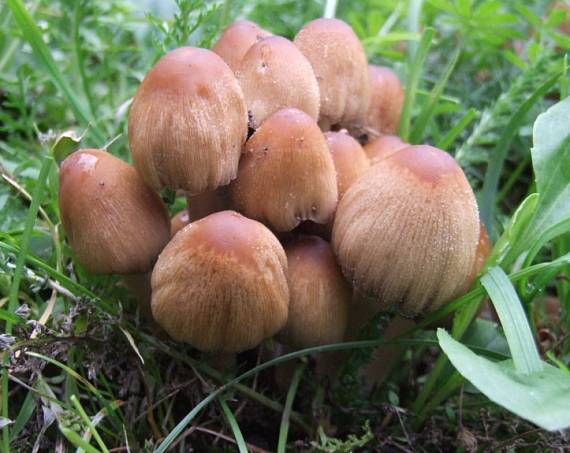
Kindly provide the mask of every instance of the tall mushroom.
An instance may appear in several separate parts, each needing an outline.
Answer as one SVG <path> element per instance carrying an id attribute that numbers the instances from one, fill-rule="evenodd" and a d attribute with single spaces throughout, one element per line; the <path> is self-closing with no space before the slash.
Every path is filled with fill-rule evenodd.
<path id="1" fill-rule="evenodd" d="M 407 147 L 375 165 L 349 189 L 341 201 L 337 210 L 332 238 L 334 250 L 345 275 L 362 294 L 375 298 L 383 307 L 398 303 L 400 312 L 406 316 L 414 316 L 437 308 L 462 292 L 472 272 L 479 236 L 479 223 L 478 210 L 474 194 L 462 170 L 450 155 L 436 148 L 424 145 Z"/>
<path id="2" fill-rule="evenodd" d="M 370 90 L 367 59 L 363 46 L 350 26 L 341 20 L 321 18 L 311 21 L 302 28 L 294 39 L 295 43 L 311 64 L 316 75 L 319 86 L 321 103 L 319 124 L 325 131 L 334 126 L 345 127 L 350 130 L 360 130 L 364 127 L 370 100 Z"/>
<path id="3" fill-rule="evenodd" d="M 166 187 L 183 190 L 193 195 L 225 185 L 235 178 L 243 144 L 247 136 L 247 110 L 242 92 L 233 73 L 219 56 L 208 50 L 189 47 L 183 47 L 174 50 L 162 57 L 146 76 L 135 95 L 129 117 L 129 140 L 135 166 L 147 182 L 156 190 Z"/>
<path id="4" fill-rule="evenodd" d="M 388 67 L 369 65 L 369 76 L 371 87 L 371 98 L 366 121 L 367 131 L 370 136 L 375 137 L 382 134 L 396 134 L 398 129 L 402 110 L 404 102 L 404 89 L 400 80 L 394 71 Z"/>
<path id="5" fill-rule="evenodd" d="M 289 293 L 287 283 L 287 260 L 281 244 L 266 227 L 233 211 L 223 211 L 208 216 L 185 227 L 175 235 L 160 255 L 152 273 L 152 313 L 159 325 L 175 340 L 189 343 L 201 351 L 221 353 L 233 353 L 253 348 L 279 331 L 287 320 Z"/>
<path id="6" fill-rule="evenodd" d="M 91 149 L 84 149 L 73 153 L 61 163 L 60 176 L 59 203 L 63 225 L 70 244 L 78 260 L 89 272 L 97 274 L 109 274 L 114 273 L 124 275 L 132 288 L 147 284 L 141 275 L 150 272 L 158 255 L 169 240 L 170 234 L 170 222 L 167 211 L 160 198 L 142 179 L 133 167 L 103 150 Z M 141 308 L 148 311 L 148 293 L 144 292 Z"/>
<path id="7" fill-rule="evenodd" d="M 238 69 L 240 62 L 251 46 L 263 39 L 272 35 L 271 33 L 263 29 L 253 22 L 245 20 L 237 20 L 227 27 L 211 50 L 220 56 L 234 72 Z"/>
<path id="8" fill-rule="evenodd" d="M 238 177 L 230 186 L 231 197 L 237 209 L 249 217 L 263 222 L 278 231 L 290 231 L 305 219 L 320 223 L 326 223 L 333 215 L 337 201 L 336 175 L 333 162 L 322 133 L 314 120 L 304 112 L 293 108 L 286 108 L 278 111 L 270 116 L 250 138 L 246 144 L 244 154 L 240 162 Z"/>
<path id="9" fill-rule="evenodd" d="M 305 112 L 316 121 L 319 113 L 319 87 L 314 73 L 310 63 L 292 42 L 282 37 L 274 36 L 263 39 L 252 46 L 243 57 L 236 73 L 237 78 L 244 94 L 250 117 L 250 126 L 255 129 L 271 114 L 282 108 L 291 107 L 297 108 Z"/>

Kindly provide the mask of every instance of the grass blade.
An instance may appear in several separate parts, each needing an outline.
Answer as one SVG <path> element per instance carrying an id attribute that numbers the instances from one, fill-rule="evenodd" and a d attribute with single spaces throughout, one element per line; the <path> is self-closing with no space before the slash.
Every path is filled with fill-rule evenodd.
<path id="1" fill-rule="evenodd" d="M 429 96 L 418 117 L 414 122 L 414 126 L 410 134 L 409 142 L 412 144 L 420 143 L 422 141 L 425 130 L 434 113 L 440 98 L 455 67 L 459 59 L 461 52 L 461 44 L 458 45 L 452 57 L 448 63 L 441 77 L 437 83 L 433 88 Z"/>
<path id="2" fill-rule="evenodd" d="M 416 94 L 423 68 L 429 52 L 435 32 L 433 28 L 426 28 L 423 33 L 418 48 L 413 57 L 409 60 L 406 73 L 407 77 L 405 92 L 405 99 L 399 129 L 399 134 L 404 141 L 408 141 L 410 128 L 412 111 L 415 101 Z"/>
<path id="3" fill-rule="evenodd" d="M 534 339 L 526 316 L 519 299 L 510 281 L 504 271 L 499 267 L 493 267 L 482 277 L 481 282 L 487 291 L 497 312 L 505 333 L 513 359 L 516 370 L 524 375 L 542 371 L 542 365 Z"/>
<path id="4" fill-rule="evenodd" d="M 23 235 L 22 234 L 20 249 L 17 259 L 9 294 L 8 312 L 13 314 L 18 304 L 18 296 L 26 259 L 28 253 L 33 230 L 42 197 L 42 192 L 52 166 L 53 160 L 50 156 L 44 156 L 38 178 L 32 196 L 32 200 L 26 217 Z M 2 416 L 9 419 L 8 384 L 8 370 L 4 369 L 2 375 Z M 3 427 L 3 443 L 4 451 L 9 451 L 10 437 L 9 426 Z M 12 332 L 12 322 L 7 319 L 5 331 L 9 336 Z M 3 363 L 6 364 L 9 360 L 9 354 L 4 354 Z"/>
<path id="5" fill-rule="evenodd" d="M 72 403 L 76 409 L 79 413 L 81 418 L 84 422 L 86 424 L 87 428 L 92 434 L 101 449 L 105 453 L 109 453 L 109 451 L 90 419 L 78 399 L 76 395 L 72 395 L 70 399 Z"/>
<path id="6" fill-rule="evenodd" d="M 62 93 L 77 119 L 82 122 L 85 126 L 89 125 L 93 126 L 92 132 L 97 141 L 98 146 L 102 146 L 105 142 L 104 135 L 94 126 L 95 122 L 93 117 L 86 111 L 73 91 L 70 85 L 63 76 L 56 63 L 48 47 L 44 42 L 40 31 L 27 9 L 22 0 L 7 0 L 7 3 L 17 24 L 21 30 L 25 39 L 29 43 L 37 57 L 46 67 L 47 73 L 54 84 Z"/>
<path id="7" fill-rule="evenodd" d="M 289 421 L 293 403 L 303 373 L 307 363 L 301 363 L 296 369 L 294 374 L 287 394 L 285 406 L 282 416 L 278 442 L 277 453 L 285 453 L 289 428 Z"/>
<path id="8" fill-rule="evenodd" d="M 82 449 L 87 453 L 103 453 L 91 445 L 79 436 L 76 432 L 69 428 L 65 428 L 60 426 L 60 430 L 70 443 L 74 444 L 73 445 Z"/>
<path id="9" fill-rule="evenodd" d="M 467 112 L 445 136 L 438 142 L 437 147 L 441 149 L 446 150 L 452 145 L 457 138 L 469 125 L 473 121 L 477 115 L 477 110 L 474 108 L 470 108 Z"/>
<path id="10" fill-rule="evenodd" d="M 229 424 L 236 441 L 237 446 L 240 453 L 248 453 L 248 449 L 242 433 L 240 429 L 236 418 L 229 406 L 221 394 L 218 398 L 218 401 Z"/>
<path id="11" fill-rule="evenodd" d="M 521 124 L 524 120 L 527 114 L 534 104 L 546 94 L 554 85 L 558 80 L 561 74 L 556 74 L 537 88 L 530 97 L 523 102 L 511 117 L 491 155 L 488 165 L 484 180 L 483 187 L 479 202 L 482 221 L 486 224 L 489 230 L 489 236 L 494 237 L 493 224 L 491 217 L 495 204 L 495 200 L 502 171 L 505 159 L 511 144 Z"/>

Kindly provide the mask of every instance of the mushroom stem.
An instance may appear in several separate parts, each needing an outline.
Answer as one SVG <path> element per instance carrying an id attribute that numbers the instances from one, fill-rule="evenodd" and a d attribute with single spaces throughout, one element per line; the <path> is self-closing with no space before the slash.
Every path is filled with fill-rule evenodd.
<path id="1" fill-rule="evenodd" d="M 151 278 L 152 272 L 148 272 L 144 273 L 140 273 L 126 274 L 122 275 L 122 281 L 124 285 L 137 301 L 141 313 L 147 321 L 154 323 L 150 305 L 151 297 Z"/>
<path id="2" fill-rule="evenodd" d="M 234 367 L 237 362 L 237 354 L 233 353 L 225 353 L 222 352 L 218 353 L 203 353 L 202 356 L 209 366 L 214 369 L 221 373 L 225 373 Z"/>
<path id="3" fill-rule="evenodd" d="M 209 215 L 226 209 L 226 203 L 223 194 L 221 194 L 219 190 L 209 190 L 196 195 L 187 195 L 187 199 L 189 218 L 191 222 L 201 219 Z"/>

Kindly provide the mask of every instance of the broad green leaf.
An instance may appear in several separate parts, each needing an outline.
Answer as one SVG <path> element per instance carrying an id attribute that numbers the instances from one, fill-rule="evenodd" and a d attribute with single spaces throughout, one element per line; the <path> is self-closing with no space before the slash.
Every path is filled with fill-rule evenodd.
<path id="1" fill-rule="evenodd" d="M 524 311 L 517 295 L 508 277 L 500 267 L 493 267 L 481 278 L 481 282 L 487 291 L 496 310 L 504 330 L 514 363 L 517 372 L 525 375 L 541 371 L 542 365 L 534 339 Z"/>
<path id="2" fill-rule="evenodd" d="M 570 378 L 559 369 L 543 362 L 543 371 L 525 375 L 516 372 L 513 361 L 493 362 L 477 355 L 459 342 L 455 340 L 444 330 L 439 328 L 437 334 L 440 345 L 447 356 L 459 372 L 493 402 L 544 429 L 552 431 L 564 429 L 570 426 Z"/>
<path id="3" fill-rule="evenodd" d="M 555 105 L 537 118 L 533 128 L 534 145 L 531 151 L 539 201 L 531 222 L 518 243 L 514 245 L 513 255 L 519 255 L 526 250 L 533 249 L 529 256 L 530 261 L 544 244 L 555 237 L 570 230 L 570 97 Z"/>

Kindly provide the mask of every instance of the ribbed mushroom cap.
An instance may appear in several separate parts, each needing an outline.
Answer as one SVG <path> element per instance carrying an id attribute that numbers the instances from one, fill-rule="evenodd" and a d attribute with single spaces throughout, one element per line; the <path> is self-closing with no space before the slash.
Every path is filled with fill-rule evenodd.
<path id="1" fill-rule="evenodd" d="M 375 165 L 349 189 L 339 204 L 336 214 L 332 238 L 334 251 L 346 277 L 354 283 L 356 289 L 365 295 L 374 298 L 385 307 L 397 303 L 403 315 L 414 316 L 428 310 L 434 310 L 461 292 L 472 272 L 479 235 L 479 219 L 475 196 L 462 170 L 452 157 L 439 149 L 424 145 L 408 147 Z"/>
<path id="2" fill-rule="evenodd" d="M 245 20 L 238 20 L 229 25 L 224 31 L 217 42 L 212 46 L 212 51 L 219 55 L 234 72 L 237 70 L 242 59 L 252 45 L 267 37 L 273 35 L 253 22 Z"/>
<path id="3" fill-rule="evenodd" d="M 369 167 L 369 161 L 361 145 L 352 137 L 346 133 L 340 132 L 327 132 L 325 135 L 326 141 L 332 156 L 337 176 L 337 180 L 338 198 L 341 199 L 350 186 L 362 176 Z"/>
<path id="4" fill-rule="evenodd" d="M 279 331 L 287 320 L 289 293 L 287 283 L 287 261 L 282 246 L 271 232 L 260 223 L 246 218 L 233 211 L 222 211 L 192 223 L 177 233 L 160 255 L 152 274 L 152 313 L 157 322 L 174 340 L 188 343 L 200 350 L 214 352 L 238 352 L 252 348 Z"/>
<path id="5" fill-rule="evenodd" d="M 227 184 L 235 178 L 243 144 L 247 136 L 247 110 L 241 89 L 233 73 L 218 55 L 208 50 L 189 47 L 183 47 L 172 51 L 162 57 L 146 76 L 135 95 L 129 118 L 129 141 L 135 166 L 147 182 L 157 190 L 166 187 L 185 190 L 192 195 Z"/>
<path id="6" fill-rule="evenodd" d="M 401 114 L 404 102 L 404 89 L 400 80 L 394 71 L 389 68 L 380 66 L 369 65 L 369 76 L 371 87 L 371 98 L 366 120 L 367 132 L 375 137 L 381 134 L 396 134 L 398 130 Z"/>
<path id="7" fill-rule="evenodd" d="M 261 221 L 278 231 L 290 231 L 304 220 L 311 220 L 317 223 L 326 223 L 333 215 L 337 202 L 336 175 L 333 162 L 324 137 L 315 121 L 307 114 L 297 109 L 289 108 L 280 110 L 269 117 L 246 143 L 245 152 L 240 162 L 238 177 L 230 187 L 231 197 L 238 210 L 247 216 Z"/>
<path id="8" fill-rule="evenodd" d="M 391 135 L 383 135 L 374 139 L 365 145 L 364 146 L 364 150 L 370 161 L 370 165 L 374 165 L 378 162 L 390 156 L 396 152 L 410 145 L 403 141 L 399 136 Z"/>
<path id="9" fill-rule="evenodd" d="M 273 36 L 264 39 L 253 45 L 247 52 L 238 68 L 236 75 L 245 97 L 250 116 L 251 126 L 256 129 L 267 117 L 281 108 L 294 107 L 303 111 L 317 121 L 318 117 L 320 100 L 318 83 L 310 63 L 292 42 L 283 37 Z"/>
<path id="10" fill-rule="evenodd" d="M 290 294 L 289 314 L 286 326 L 280 335 L 285 343 L 295 348 L 303 348 L 338 342 L 343 340 L 348 321 L 349 308 L 352 294 L 350 288 L 337 264 L 330 245 L 321 238 L 314 236 L 302 236 L 285 245 L 288 262 L 288 278 Z"/>
<path id="11" fill-rule="evenodd" d="M 187 209 L 183 209 L 183 210 L 179 212 L 171 218 L 171 237 L 175 235 L 179 231 L 190 223 L 189 213 Z"/>
<path id="12" fill-rule="evenodd" d="M 364 127 L 370 100 L 370 89 L 367 59 L 363 46 L 350 26 L 341 20 L 335 19 L 316 19 L 303 27 L 296 36 L 294 42 L 312 65 L 319 85 L 321 103 L 319 123 L 324 130 L 328 130 L 332 125 L 338 125 L 352 129 L 358 129 Z"/>
<path id="13" fill-rule="evenodd" d="M 103 150 L 85 149 L 73 153 L 64 160 L 60 169 L 60 181 L 59 202 L 63 225 L 70 244 L 81 264 L 91 273 L 114 273 L 121 274 L 149 272 L 156 258 L 170 238 L 170 220 L 166 209 L 160 198 L 142 179 L 133 167 Z"/>

